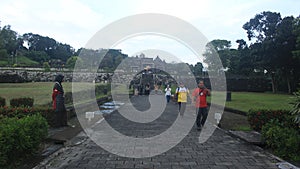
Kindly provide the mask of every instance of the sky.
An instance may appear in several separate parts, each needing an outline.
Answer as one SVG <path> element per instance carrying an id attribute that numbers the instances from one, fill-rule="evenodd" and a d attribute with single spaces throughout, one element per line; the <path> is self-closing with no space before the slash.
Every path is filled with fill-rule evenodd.
<path id="1" fill-rule="evenodd" d="M 184 0 L 104 0 L 96 0 L 92 1 L 80 0 L 53 0 L 49 1 L 27 0 L 11 0 L 1 2 L 0 11 L 0 26 L 11 25 L 11 29 L 22 35 L 29 32 L 50 37 L 59 42 L 68 44 L 77 49 L 84 47 L 87 43 L 96 33 L 104 27 L 122 18 L 133 15 L 145 13 L 154 13 L 165 14 L 177 17 L 189 23 L 195 27 L 210 41 L 216 39 L 223 39 L 231 41 L 233 48 L 237 48 L 236 39 L 247 39 L 246 31 L 241 27 L 247 22 L 256 15 L 264 11 L 279 12 L 282 17 L 294 15 L 294 17 L 299 16 L 300 12 L 299 8 L 300 4 L 300 0 L 253 0 L 249 1 L 245 0 Z M 186 48 L 181 44 L 171 39 L 148 35 L 148 36 L 133 37 L 122 42 L 115 46 L 130 56 L 138 54 L 141 51 L 146 51 L 150 49 L 164 50 L 167 53 L 171 53 L 180 57 L 187 62 L 191 62 L 193 53 Z"/>

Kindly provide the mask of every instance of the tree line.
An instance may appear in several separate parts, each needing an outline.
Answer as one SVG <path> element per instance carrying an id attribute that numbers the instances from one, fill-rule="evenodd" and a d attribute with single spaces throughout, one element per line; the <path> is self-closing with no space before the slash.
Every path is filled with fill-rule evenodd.
<path id="1" fill-rule="evenodd" d="M 284 91 L 291 93 L 296 90 L 300 77 L 300 17 L 289 16 L 282 18 L 280 13 L 266 11 L 261 13 L 257 14 L 241 27 L 247 32 L 248 43 L 243 39 L 235 40 L 238 45 L 237 49 L 231 48 L 231 41 L 220 39 L 212 40 L 207 46 L 206 52 L 204 54 L 204 61 L 208 66 L 208 71 L 225 71 L 227 78 L 240 78 L 240 77 L 269 79 L 271 88 L 273 92 Z M 35 66 L 41 66 L 62 67 L 73 68 L 76 62 L 83 67 L 95 66 L 95 60 L 93 56 L 99 51 L 85 49 L 86 56 L 82 57 L 78 57 L 83 48 L 76 51 L 72 46 L 58 42 L 52 38 L 30 33 L 19 35 L 16 31 L 12 30 L 10 24 L 0 28 L 0 66 L 6 65 L 11 66 L 15 63 L 13 59 L 19 56 L 23 56 L 35 62 Z M 98 68 L 107 71 L 112 71 L 128 56 L 120 51 L 122 50 L 108 49 L 103 59 Z M 194 75 L 204 75 L 202 63 L 197 63 L 188 66 Z M 219 55 L 222 65 L 216 64 L 213 56 L 215 53 Z M 175 67 L 181 67 L 179 62 Z"/>
<path id="2" fill-rule="evenodd" d="M 208 71 L 225 71 L 227 77 L 260 77 L 269 79 L 271 84 L 272 91 L 275 93 L 278 91 L 284 91 L 291 93 L 295 91 L 300 82 L 300 17 L 289 16 L 282 18 L 280 13 L 266 11 L 256 15 L 243 25 L 242 27 L 247 33 L 247 37 L 249 41 L 249 45 L 244 39 L 235 40 L 239 47 L 236 49 L 232 49 L 230 41 L 220 39 L 211 41 L 207 46 L 205 54 L 205 61 L 208 65 Z M 218 67 L 217 63 L 213 58 L 214 53 L 218 54 L 223 66 L 224 67 Z"/>
<path id="3" fill-rule="evenodd" d="M 83 49 L 82 47 L 76 51 L 73 47 L 68 44 L 61 43 L 52 38 L 46 36 L 42 36 L 38 34 L 28 33 L 22 34 L 24 35 L 19 35 L 16 31 L 12 30 L 10 24 L 0 28 L 0 66 L 15 66 L 36 67 L 40 67 L 44 66 L 58 68 L 73 68 L 77 60 L 81 63 L 81 59 L 78 57 Z M 108 71 L 113 70 L 127 55 L 123 54 L 120 50 L 108 49 L 110 50 L 105 50 L 106 54 L 102 62 L 99 67 Z M 27 62 L 22 65 L 17 65 L 17 59 L 22 57 L 34 62 Z M 83 63 L 88 63 L 88 58 L 84 58 L 87 62 L 82 62 L 82 67 L 90 66 Z M 94 53 L 98 53 L 95 49 Z M 35 64 L 28 64 L 33 63 Z"/>

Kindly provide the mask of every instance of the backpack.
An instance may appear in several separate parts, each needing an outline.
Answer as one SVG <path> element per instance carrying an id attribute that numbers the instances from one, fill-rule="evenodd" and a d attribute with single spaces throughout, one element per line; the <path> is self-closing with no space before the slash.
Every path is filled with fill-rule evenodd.
<path id="1" fill-rule="evenodd" d="M 175 95 L 174 96 L 176 101 L 178 101 L 178 96 L 179 92 L 178 92 L 180 88 L 181 87 L 178 87 L 175 92 Z M 176 93 L 176 91 L 177 91 L 177 92 Z"/>

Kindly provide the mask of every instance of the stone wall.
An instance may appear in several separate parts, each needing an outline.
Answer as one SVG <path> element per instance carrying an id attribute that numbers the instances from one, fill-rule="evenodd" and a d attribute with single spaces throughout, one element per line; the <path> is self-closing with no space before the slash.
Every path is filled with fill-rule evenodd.
<path id="1" fill-rule="evenodd" d="M 79 73 L 67 72 L 50 72 L 36 71 L 16 70 L 0 70 L 0 83 L 11 83 L 32 82 L 53 82 L 57 74 L 63 74 L 65 77 L 64 81 L 85 82 L 93 82 L 93 81 L 97 82 L 101 82 L 110 81 L 113 74 L 111 73 L 97 73 L 83 72 Z"/>

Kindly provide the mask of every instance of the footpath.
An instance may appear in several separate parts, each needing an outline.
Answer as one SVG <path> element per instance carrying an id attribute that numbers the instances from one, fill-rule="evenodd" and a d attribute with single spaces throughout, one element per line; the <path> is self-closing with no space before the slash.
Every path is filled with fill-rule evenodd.
<path id="1" fill-rule="evenodd" d="M 161 154 L 152 157 L 142 158 L 132 158 L 119 156 L 109 152 L 99 146 L 84 133 L 76 117 L 68 122 L 74 126 L 50 130 L 49 135 L 49 139 L 57 142 L 44 153 L 45 159 L 34 168 L 37 169 L 46 169 L 67 168 L 74 169 L 95 168 L 104 169 L 115 168 L 132 169 L 136 168 L 145 169 L 197 169 L 201 168 L 216 169 L 218 168 L 223 169 L 229 168 L 230 169 L 268 169 L 287 168 L 296 169 L 298 168 L 263 150 L 263 149 L 244 140 L 234 134 L 219 128 L 215 129 L 211 137 L 205 143 L 199 143 L 199 137 L 202 131 L 197 131 L 195 125 L 181 142 L 169 150 Z M 133 122 L 124 119 L 117 110 L 105 117 L 105 120 L 118 132 L 131 137 L 141 137 L 145 138 L 157 135 L 162 132 L 168 129 L 176 119 L 178 114 L 178 105 L 172 103 L 168 103 L 164 111 L 158 120 L 145 124 Z M 131 100 L 136 109 L 143 110 L 147 109 L 147 96 L 135 96 Z M 101 127 L 99 123 L 99 126 L 95 126 L 95 131 L 101 132 Z M 196 118 L 195 113 L 191 113 L 191 118 Z M 165 138 L 166 143 L 169 138 Z"/>

